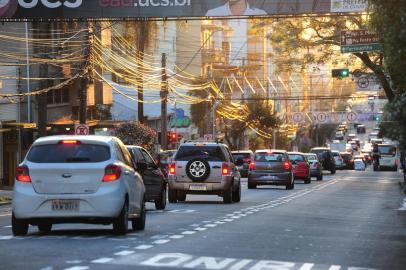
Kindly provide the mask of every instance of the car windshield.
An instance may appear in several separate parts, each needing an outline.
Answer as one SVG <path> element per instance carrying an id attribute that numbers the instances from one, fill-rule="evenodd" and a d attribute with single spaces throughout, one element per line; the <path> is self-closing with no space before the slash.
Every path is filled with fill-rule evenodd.
<path id="1" fill-rule="evenodd" d="M 256 153 L 255 156 L 254 160 L 257 162 L 282 162 L 283 160 L 283 154 L 281 153 Z"/>
<path id="2" fill-rule="evenodd" d="M 396 154 L 396 147 L 392 145 L 385 145 L 383 146 L 378 146 L 378 150 L 381 155 L 390 155 L 395 156 Z"/>
<path id="3" fill-rule="evenodd" d="M 238 159 L 246 160 L 250 160 L 251 158 L 251 154 L 249 153 L 232 153 L 232 155 L 235 161 L 240 160 Z"/>
<path id="4" fill-rule="evenodd" d="M 292 161 L 297 161 L 301 162 L 305 161 L 305 159 L 303 155 L 295 154 L 289 154 L 289 159 Z"/>
<path id="5" fill-rule="evenodd" d="M 177 152 L 175 158 L 176 161 L 188 161 L 195 158 L 202 158 L 208 161 L 225 161 L 225 157 L 220 147 L 218 146 L 197 146 L 193 145 L 189 146 L 185 145 L 186 146 L 181 146 Z"/>
<path id="6" fill-rule="evenodd" d="M 319 159 L 326 157 L 327 157 L 327 150 L 317 149 L 313 150 L 311 152 L 316 154 L 317 155 Z"/>
<path id="7" fill-rule="evenodd" d="M 306 159 L 310 161 L 317 160 L 317 157 L 313 155 L 308 155 L 307 154 Z"/>
<path id="8" fill-rule="evenodd" d="M 337 152 L 332 152 L 333 156 L 335 157 L 339 156 L 339 153 Z"/>
<path id="9" fill-rule="evenodd" d="M 27 156 L 27 160 L 31 162 L 38 163 L 80 163 L 84 162 L 89 163 L 93 163 L 102 162 L 110 159 L 110 150 L 108 146 L 88 144 L 76 144 L 72 145 L 60 144 L 50 144 L 48 145 L 40 145 L 32 147 Z"/>

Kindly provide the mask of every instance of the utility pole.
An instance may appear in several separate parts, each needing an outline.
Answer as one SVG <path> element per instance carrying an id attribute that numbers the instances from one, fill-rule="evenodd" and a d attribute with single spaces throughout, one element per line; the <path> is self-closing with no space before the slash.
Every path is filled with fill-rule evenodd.
<path id="1" fill-rule="evenodd" d="M 41 93 L 38 97 L 38 136 L 43 137 L 47 135 L 47 129 L 46 131 L 47 123 L 47 99 L 48 93 Z M 47 79 L 49 74 L 48 63 L 41 63 L 39 67 L 39 77 L 42 78 L 39 83 L 39 88 L 42 89 L 49 87 L 49 80 Z M 36 29 L 38 29 L 37 34 L 39 39 L 45 39 L 49 37 L 50 29 L 50 22 L 38 22 Z M 37 47 L 40 54 L 43 59 L 47 57 L 48 53 L 47 51 L 48 49 L 44 47 Z"/>
<path id="2" fill-rule="evenodd" d="M 86 124 L 87 116 L 87 94 L 89 78 L 89 73 L 88 66 L 90 59 L 90 47 L 92 46 L 92 42 L 93 40 L 91 36 L 93 31 L 92 30 L 89 25 L 89 22 L 87 22 L 88 28 L 86 39 L 88 43 L 85 50 L 85 61 L 83 64 L 83 68 L 85 71 L 85 73 L 81 79 L 80 83 L 79 102 L 79 120 L 80 124 Z"/>
<path id="3" fill-rule="evenodd" d="M 168 145 L 167 138 L 167 109 L 168 87 L 168 80 L 166 70 L 166 66 L 167 58 L 166 53 L 162 53 L 162 66 L 161 87 L 161 91 L 160 95 L 161 99 L 161 149 L 166 150 Z"/>
<path id="4" fill-rule="evenodd" d="M 140 76 L 138 79 L 139 80 L 138 85 L 138 97 L 137 106 L 138 116 L 138 120 L 140 123 L 144 123 L 144 103 L 143 105 L 144 99 L 144 82 L 143 73 L 144 71 L 142 66 L 138 67 Z M 147 29 L 147 25 L 148 21 L 140 21 L 139 24 L 137 22 L 136 26 L 139 26 L 138 44 L 137 45 L 141 65 L 143 64 L 144 60 L 145 42 L 145 33 Z"/>

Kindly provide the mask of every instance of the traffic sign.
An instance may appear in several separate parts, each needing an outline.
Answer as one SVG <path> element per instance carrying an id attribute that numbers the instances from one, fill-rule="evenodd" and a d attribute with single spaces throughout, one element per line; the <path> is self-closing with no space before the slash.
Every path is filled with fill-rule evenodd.
<path id="1" fill-rule="evenodd" d="M 90 132 L 89 127 L 88 125 L 84 124 L 76 124 L 75 127 L 75 135 L 89 135 Z"/>
<path id="2" fill-rule="evenodd" d="M 300 123 L 304 121 L 304 114 L 301 112 L 295 112 L 292 117 L 293 122 L 296 123 Z"/>
<path id="3" fill-rule="evenodd" d="M 357 121 L 358 118 L 358 114 L 355 112 L 348 112 L 347 115 L 347 119 L 349 122 L 353 122 Z"/>
<path id="4" fill-rule="evenodd" d="M 316 116 L 318 122 L 321 123 L 325 123 L 327 120 L 327 114 L 323 112 L 321 112 L 317 114 L 317 118 Z"/>
<path id="5" fill-rule="evenodd" d="M 376 51 L 382 49 L 379 38 L 376 34 L 372 33 L 367 30 L 342 30 L 341 33 L 341 52 L 344 53 L 362 52 L 371 51 Z"/>
<path id="6" fill-rule="evenodd" d="M 357 83 L 359 88 L 362 89 L 364 89 L 368 87 L 369 85 L 369 79 L 366 77 L 363 77 L 359 78 Z"/>
<path id="7" fill-rule="evenodd" d="M 213 141 L 213 135 L 211 134 L 204 134 L 204 140 L 207 141 Z"/>

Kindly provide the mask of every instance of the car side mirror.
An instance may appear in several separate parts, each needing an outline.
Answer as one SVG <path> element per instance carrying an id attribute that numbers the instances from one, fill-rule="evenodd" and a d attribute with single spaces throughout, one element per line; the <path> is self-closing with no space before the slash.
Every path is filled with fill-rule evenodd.
<path id="1" fill-rule="evenodd" d="M 242 166 L 244 163 L 243 159 L 237 159 L 237 162 L 236 160 L 235 165 L 240 166 Z"/>
<path id="2" fill-rule="evenodd" d="M 144 162 L 137 162 L 137 169 L 141 172 L 145 172 L 148 168 L 148 164 Z"/>

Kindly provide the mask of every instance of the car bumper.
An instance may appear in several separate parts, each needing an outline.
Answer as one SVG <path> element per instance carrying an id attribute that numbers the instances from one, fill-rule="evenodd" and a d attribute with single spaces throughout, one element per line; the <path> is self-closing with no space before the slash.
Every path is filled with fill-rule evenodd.
<path id="1" fill-rule="evenodd" d="M 214 193 L 226 190 L 228 189 L 233 181 L 233 176 L 223 176 L 221 182 L 200 182 L 186 181 L 182 181 L 182 182 L 177 180 L 176 176 L 169 176 L 168 179 L 168 184 L 170 189 L 177 190 L 185 191 L 187 193 L 209 193 L 214 192 Z M 195 190 L 193 189 L 193 185 L 201 185 L 205 187 L 205 190 Z"/>
<path id="2" fill-rule="evenodd" d="M 16 218 L 24 219 L 53 218 L 57 219 L 76 218 L 113 218 L 118 216 L 123 206 L 125 198 L 126 190 L 119 181 L 108 183 L 103 183 L 96 193 L 88 194 L 40 194 L 36 193 L 31 183 L 23 183 L 15 182 L 12 204 L 13 212 Z M 77 200 L 79 203 L 79 210 L 53 210 L 52 207 L 53 200 Z"/>
<path id="3" fill-rule="evenodd" d="M 248 183 L 258 185 L 287 185 L 291 183 L 292 175 L 293 174 L 289 172 L 285 173 L 260 173 L 250 172 L 248 175 Z"/>
<path id="4" fill-rule="evenodd" d="M 320 169 L 311 169 L 310 171 L 310 175 L 313 177 L 318 176 L 322 174 L 322 170 Z"/>

